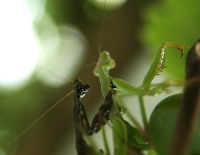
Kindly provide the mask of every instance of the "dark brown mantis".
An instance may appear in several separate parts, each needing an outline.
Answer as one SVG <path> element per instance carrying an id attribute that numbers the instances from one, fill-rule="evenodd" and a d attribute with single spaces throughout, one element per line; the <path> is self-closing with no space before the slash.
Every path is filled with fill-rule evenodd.
<path id="1" fill-rule="evenodd" d="M 73 109 L 73 114 L 74 126 L 76 143 L 76 147 L 78 154 L 79 155 L 87 155 L 92 154 L 91 150 L 90 149 L 83 138 L 83 134 L 84 132 L 88 135 L 93 135 L 91 134 L 96 133 L 105 125 L 106 121 L 109 121 L 110 119 L 109 115 L 114 101 L 113 96 L 116 93 L 114 89 L 115 85 L 111 83 L 110 85 L 110 89 L 108 93 L 105 98 L 104 102 L 103 103 L 96 114 L 92 122 L 91 127 L 90 124 L 89 124 L 85 108 L 84 107 L 80 100 L 84 97 L 91 87 L 90 85 L 86 84 L 82 84 L 81 80 L 79 79 L 75 79 L 73 83 L 74 90 L 73 99 L 73 104 L 74 102 Z"/>

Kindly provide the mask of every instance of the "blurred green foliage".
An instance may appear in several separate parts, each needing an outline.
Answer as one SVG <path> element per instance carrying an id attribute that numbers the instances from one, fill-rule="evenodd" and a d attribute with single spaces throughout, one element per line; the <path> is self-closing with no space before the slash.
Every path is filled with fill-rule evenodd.
<path id="1" fill-rule="evenodd" d="M 154 52 L 149 60 L 151 62 L 161 43 L 165 41 L 169 41 L 184 45 L 191 46 L 199 37 L 199 32 L 200 18 L 199 11 L 200 1 L 196 0 L 188 1 L 161 0 L 151 5 L 141 1 L 134 4 L 130 1 L 127 2 L 128 6 L 123 7 L 121 13 L 115 14 L 117 22 L 112 22 L 116 25 L 108 24 L 104 27 L 103 33 L 106 33 L 106 28 L 110 27 L 108 35 L 111 39 L 107 41 L 108 36 L 104 38 L 106 43 L 113 46 L 113 51 L 116 52 L 115 57 L 119 56 L 122 59 L 118 59 L 118 69 L 124 65 L 126 59 L 131 58 L 129 54 L 133 54 L 134 50 L 131 49 L 132 53 L 126 54 L 125 52 L 129 50 L 133 45 L 133 49 L 138 43 L 136 33 L 139 28 L 141 36 L 140 38 L 141 42 Z M 42 85 L 39 81 L 33 80 L 36 81 L 17 93 L 20 94 L 10 94 L 10 96 L 0 96 L 1 102 L 1 114 L 7 115 L 5 120 L 0 121 L 1 125 L 0 137 L 8 136 L 4 129 L 10 128 L 9 123 L 12 124 L 11 135 L 10 142 L 14 137 L 14 133 L 18 134 L 22 131 L 37 117 L 48 108 L 50 103 L 54 103 L 60 99 L 67 92 L 66 85 L 61 88 L 53 89 Z M 101 23 L 96 21 L 102 20 L 103 10 L 86 0 L 85 1 L 81 0 L 53 0 L 49 1 L 46 1 L 45 9 L 47 12 L 57 25 L 69 23 L 73 24 L 81 30 L 87 38 L 91 47 L 91 51 L 95 51 L 93 47 L 97 48 L 95 43 L 98 42 L 98 39 Z M 43 130 L 40 130 L 40 134 L 36 133 L 27 133 L 26 138 L 20 137 L 16 154 L 50 154 L 54 154 L 58 149 L 63 137 L 67 131 L 70 135 L 68 128 L 73 125 L 67 118 L 71 119 L 71 99 L 68 100 L 69 104 L 64 108 L 58 110 L 54 109 L 55 113 L 46 117 L 45 121 L 49 123 L 43 124 Z M 179 59 L 181 53 L 175 52 L 167 52 L 166 70 L 180 79 L 184 79 L 184 63 L 183 59 L 187 56 L 184 55 L 182 59 Z M 80 75 L 89 81 L 93 81 L 88 77 L 93 73 L 88 74 L 85 70 L 78 75 Z M 96 61 L 97 53 L 94 52 L 96 56 L 92 59 L 90 54 L 88 63 Z M 130 11 L 128 15 L 118 17 L 126 11 Z M 6 150 L 4 141 L 0 149 Z M 138 19 L 142 16 L 145 22 L 144 24 Z M 106 18 L 108 17 L 109 13 L 106 13 Z M 129 45 L 131 46 L 124 46 L 124 44 Z M 116 12 L 120 8 L 116 8 Z M 118 33 L 118 37 L 114 34 Z M 131 38 L 135 36 L 134 40 Z M 0 117 L 3 119 L 4 115 Z M 130 30 L 131 27 L 134 31 Z M 125 54 L 122 56 L 119 54 Z M 69 146 L 65 146 L 69 149 Z"/>
<path id="2" fill-rule="evenodd" d="M 151 5 L 147 7 L 143 14 L 143 18 L 145 19 L 146 23 L 142 31 L 141 36 L 141 41 L 156 53 L 157 51 L 158 45 L 165 41 L 170 41 L 182 45 L 192 46 L 193 43 L 199 38 L 200 32 L 199 26 L 200 24 L 200 16 L 199 11 L 200 1 L 196 0 L 189 1 L 175 0 L 177 1 L 171 0 L 162 0 L 155 4 Z M 166 69 L 167 72 L 173 74 L 177 78 L 184 79 L 184 70 L 183 66 L 185 66 L 185 61 L 180 60 L 175 56 L 176 52 L 168 52 L 166 58 L 167 59 L 166 64 L 167 68 Z M 185 53 L 183 57 L 185 59 L 186 55 Z M 189 49 L 185 49 L 186 53 Z"/>

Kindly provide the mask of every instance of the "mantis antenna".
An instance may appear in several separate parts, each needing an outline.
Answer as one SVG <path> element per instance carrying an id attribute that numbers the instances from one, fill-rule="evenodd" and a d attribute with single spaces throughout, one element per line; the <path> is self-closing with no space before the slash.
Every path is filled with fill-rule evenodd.
<path id="1" fill-rule="evenodd" d="M 100 56 L 101 49 L 102 37 L 102 36 L 104 25 L 105 18 L 106 14 L 106 0 L 105 0 L 103 8 L 104 12 L 103 14 L 103 18 L 101 24 L 100 34 L 99 39 L 99 45 L 98 50 Z"/>
<path id="2" fill-rule="evenodd" d="M 7 146 L 9 147 L 11 143 L 12 143 L 17 139 L 20 137 L 26 132 L 40 120 L 48 113 L 56 106 L 68 96 L 75 91 L 73 90 L 71 91 L 58 101 L 44 113 L 30 125 L 22 132 L 10 142 L 9 143 Z"/>

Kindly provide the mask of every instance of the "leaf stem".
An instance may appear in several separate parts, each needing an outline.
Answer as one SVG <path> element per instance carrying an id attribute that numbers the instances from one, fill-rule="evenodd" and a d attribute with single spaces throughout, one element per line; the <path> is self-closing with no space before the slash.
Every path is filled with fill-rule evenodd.
<path id="1" fill-rule="evenodd" d="M 147 119 L 146 112 L 144 104 L 143 96 L 141 95 L 138 96 L 138 97 L 140 105 L 140 109 L 143 123 L 145 131 L 146 130 L 148 129 L 148 123 Z"/>
<path id="2" fill-rule="evenodd" d="M 110 153 L 108 143 L 107 136 L 106 135 L 105 128 L 102 128 L 102 133 L 104 145 L 105 151 L 106 149 L 106 154 L 109 155 L 110 155 Z"/>

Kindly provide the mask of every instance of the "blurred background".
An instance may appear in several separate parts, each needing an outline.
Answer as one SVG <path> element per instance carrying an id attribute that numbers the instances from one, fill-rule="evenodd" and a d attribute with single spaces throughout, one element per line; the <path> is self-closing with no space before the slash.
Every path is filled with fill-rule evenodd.
<path id="1" fill-rule="evenodd" d="M 6 1 L 2 1 L 0 7 L 0 80 L 0 155 L 52 155 L 75 154 L 72 114 L 72 94 L 68 97 L 29 130 L 12 143 L 7 148 L 8 143 L 16 137 L 22 132 L 42 114 L 72 89 L 72 84 L 69 80 L 80 77 L 83 82 L 92 85 L 92 89 L 83 100 L 83 102 L 88 112 L 88 115 L 91 120 L 103 100 L 100 89 L 98 78 L 93 75 L 93 70 L 98 59 L 99 53 L 99 47 L 103 50 L 108 50 L 117 63 L 116 68 L 112 70 L 110 74 L 114 77 L 119 77 L 137 86 L 139 86 L 161 43 L 165 41 L 169 41 L 183 45 L 192 46 L 199 37 L 200 31 L 200 17 L 199 10 L 200 2 L 197 0 L 188 1 L 158 0 L 147 1 L 125 0 L 107 0 L 106 5 L 104 0 L 37 0 L 33 1 L 29 0 L 10 0 Z M 180 60 L 180 53 L 173 50 L 169 49 L 166 57 L 166 64 L 167 68 L 164 72 L 164 76 L 169 76 L 180 80 L 184 80 L 184 63 L 185 55 Z M 152 103 L 147 105 L 151 110 L 156 105 Z M 106 12 L 104 9 L 104 3 L 106 7 Z M 101 44 L 98 43 L 101 37 Z"/>

